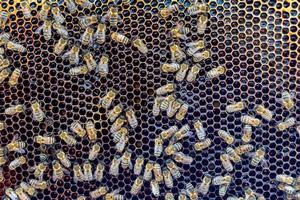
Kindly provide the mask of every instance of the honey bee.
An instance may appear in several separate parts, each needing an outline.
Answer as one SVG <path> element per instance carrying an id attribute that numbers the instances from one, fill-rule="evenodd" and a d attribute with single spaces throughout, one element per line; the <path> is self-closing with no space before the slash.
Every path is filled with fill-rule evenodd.
<path id="1" fill-rule="evenodd" d="M 96 180 L 100 182 L 102 181 L 105 168 L 104 164 L 102 163 L 98 163 L 96 167 L 96 169 L 94 173 L 94 176 Z"/>
<path id="2" fill-rule="evenodd" d="M 115 190 L 112 192 L 107 193 L 104 198 L 106 200 L 123 200 L 124 198 L 124 196 L 116 193 L 120 192 L 119 191 L 119 189 L 118 189 L 116 190 Z"/>
<path id="3" fill-rule="evenodd" d="M 148 53 L 148 49 L 146 45 L 141 39 L 137 38 L 132 41 L 133 46 L 137 48 L 142 54 L 146 54 Z"/>
<path id="4" fill-rule="evenodd" d="M 196 120 L 193 124 L 196 134 L 196 136 L 197 136 L 199 140 L 204 140 L 206 136 L 206 133 L 203 127 L 203 126 L 202 122 L 198 119 L 199 120 Z"/>
<path id="5" fill-rule="evenodd" d="M 281 183 L 278 185 L 278 189 L 283 191 L 287 193 L 287 195 L 294 195 L 296 191 L 294 187 L 293 186 Z"/>
<path id="6" fill-rule="evenodd" d="M 24 112 L 25 110 L 25 106 L 20 104 L 16 104 L 18 105 L 11 106 L 5 109 L 5 114 L 8 115 L 13 115 Z"/>
<path id="7" fill-rule="evenodd" d="M 125 113 L 127 120 L 129 124 L 132 128 L 136 128 L 138 126 L 138 122 L 134 112 L 132 108 L 130 108 L 126 110 Z"/>
<path id="8" fill-rule="evenodd" d="M 179 10 L 179 8 L 177 4 L 172 4 L 174 5 L 170 5 L 166 7 L 159 11 L 159 13 L 161 17 L 166 19 L 167 18 L 175 12 Z"/>
<path id="9" fill-rule="evenodd" d="M 56 22 L 53 22 L 52 26 L 55 31 L 62 37 L 66 39 L 69 37 L 67 29 L 61 24 Z"/>
<path id="10" fill-rule="evenodd" d="M 235 196 L 229 196 L 229 198 L 228 196 L 226 200 L 243 200 L 245 199 L 241 197 L 239 198 Z"/>
<path id="11" fill-rule="evenodd" d="M 177 179 L 181 177 L 181 173 L 178 166 L 171 160 L 169 158 L 166 162 L 166 165 L 168 169 L 171 173 L 174 178 Z"/>
<path id="12" fill-rule="evenodd" d="M 295 125 L 296 123 L 296 119 L 293 117 L 289 118 L 288 118 L 284 120 L 284 121 L 277 124 L 277 128 L 279 131 L 283 131 Z"/>
<path id="13" fill-rule="evenodd" d="M 97 139 L 97 133 L 95 127 L 95 126 L 92 120 L 89 120 L 87 121 L 85 126 L 87 135 L 90 141 L 93 141 Z"/>
<path id="14" fill-rule="evenodd" d="M 175 79 L 177 82 L 182 82 L 185 78 L 187 74 L 189 68 L 189 64 L 186 62 L 185 62 L 180 65 L 180 69 L 178 70 L 176 74 Z"/>
<path id="15" fill-rule="evenodd" d="M 112 176 L 117 176 L 119 173 L 119 167 L 121 163 L 122 158 L 119 156 L 115 156 L 112 161 L 111 166 L 110 164 L 109 174 L 114 175 Z"/>
<path id="16" fill-rule="evenodd" d="M 178 38 L 183 40 L 187 40 L 189 38 L 186 36 L 190 31 L 191 30 L 187 27 L 184 27 L 184 23 L 183 22 L 179 22 L 177 23 L 175 28 L 171 29 L 170 33 L 172 37 L 172 38 L 176 39 Z"/>
<path id="17" fill-rule="evenodd" d="M 265 157 L 265 152 L 266 154 L 264 147 L 262 147 L 258 149 L 255 153 L 251 160 L 251 163 L 250 164 L 254 166 L 256 166 L 261 162 L 263 161 Z"/>
<path id="18" fill-rule="evenodd" d="M 108 65 L 109 59 L 108 55 L 106 54 L 102 55 L 102 56 L 98 65 L 97 64 L 96 72 L 99 73 L 100 76 L 102 77 L 106 77 L 109 71 Z"/>
<path id="19" fill-rule="evenodd" d="M 224 153 L 225 154 L 221 154 L 220 157 L 221 162 L 223 167 L 224 167 L 227 172 L 229 172 L 233 171 L 233 166 L 230 160 L 230 156 L 228 154 Z"/>
<path id="20" fill-rule="evenodd" d="M 27 183 L 22 181 L 20 184 L 20 186 L 23 190 L 24 191 L 29 195 L 32 196 L 34 196 L 36 192 L 35 188 L 30 185 Z"/>
<path id="21" fill-rule="evenodd" d="M 195 2 L 197 3 L 193 3 L 189 8 L 188 6 L 187 13 L 192 16 L 200 14 L 200 13 L 203 14 L 207 13 L 209 8 L 208 7 L 205 3 Z"/>
<path id="22" fill-rule="evenodd" d="M 153 167 L 153 171 L 155 179 L 155 180 L 159 183 L 163 182 L 163 178 L 162 171 L 161 167 L 159 163 L 155 163 Z"/>
<path id="23" fill-rule="evenodd" d="M 270 121 L 271 120 L 273 116 L 273 112 L 266 108 L 262 105 L 259 105 L 255 107 L 255 112 L 259 115 L 261 115 L 261 117 L 268 121 Z"/>
<path id="24" fill-rule="evenodd" d="M 135 180 L 132 186 L 130 193 L 133 195 L 137 195 L 140 191 L 143 184 L 143 180 L 142 176 L 138 176 Z"/>
<path id="25" fill-rule="evenodd" d="M 31 9 L 29 4 L 28 1 L 24 0 L 20 2 L 21 9 L 25 18 L 25 19 L 29 19 L 31 16 Z"/>
<path id="26" fill-rule="evenodd" d="M 43 3 L 41 9 L 39 13 L 39 18 L 42 20 L 46 20 L 48 16 L 48 14 L 51 8 L 49 4 L 47 3 Z"/>
<path id="27" fill-rule="evenodd" d="M 186 185 L 186 189 L 184 190 L 187 195 L 189 196 L 190 200 L 198 200 L 198 193 L 195 187 L 190 183 L 189 183 L 187 184 Z"/>
<path id="28" fill-rule="evenodd" d="M 90 9 L 93 5 L 89 0 L 75 0 L 75 3 L 81 6 L 81 7 Z"/>
<path id="29" fill-rule="evenodd" d="M 241 145 L 235 148 L 235 152 L 239 155 L 241 155 L 249 152 L 253 150 L 254 148 L 254 146 L 250 144 L 243 144 L 245 145 Z"/>
<path id="30" fill-rule="evenodd" d="M 177 62 L 179 63 L 183 61 L 186 57 L 185 53 L 182 50 L 177 44 L 172 44 L 170 47 L 171 55 L 171 59 L 173 62 Z"/>
<path id="31" fill-rule="evenodd" d="M 89 160 L 95 160 L 98 156 L 101 149 L 101 147 L 100 143 L 97 143 L 93 145 L 91 150 L 89 152 Z"/>
<path id="32" fill-rule="evenodd" d="M 84 161 L 83 168 L 84 180 L 87 181 L 92 181 L 94 179 L 92 171 L 92 167 L 90 163 L 91 162 L 86 161 L 85 163 Z"/>
<path id="33" fill-rule="evenodd" d="M 176 142 L 186 137 L 188 137 L 192 135 L 192 134 L 193 133 L 189 132 L 190 128 L 188 124 L 187 124 L 183 126 L 176 132 L 175 133 L 171 140 L 171 142 L 175 143 Z"/>
<path id="34" fill-rule="evenodd" d="M 117 152 L 122 153 L 124 151 L 125 147 L 128 142 L 128 138 L 129 139 L 127 135 L 128 134 L 123 134 L 120 139 L 117 143 L 115 149 L 116 147 Z"/>
<path id="35" fill-rule="evenodd" d="M 254 191 L 249 187 L 246 187 L 244 190 L 245 195 L 245 199 L 254 200 L 256 200 L 256 195 Z"/>
<path id="36" fill-rule="evenodd" d="M 93 28 L 87 27 L 81 38 L 81 42 L 83 45 L 87 45 L 91 44 L 93 38 L 94 30 Z"/>
<path id="37" fill-rule="evenodd" d="M 0 85 L 11 73 L 12 72 L 10 68 L 5 68 L 7 69 L 3 69 L 0 73 Z"/>
<path id="38" fill-rule="evenodd" d="M 156 97 L 154 100 L 154 102 L 152 110 L 153 116 L 155 116 L 155 117 L 159 115 L 160 111 L 160 106 L 161 104 L 164 99 L 163 97 Z"/>
<path id="39" fill-rule="evenodd" d="M 84 175 L 82 171 L 81 166 L 77 163 L 76 162 L 73 166 L 74 181 L 77 183 L 79 181 L 84 181 L 85 177 L 84 179 Z"/>
<path id="40" fill-rule="evenodd" d="M 84 137 L 86 135 L 86 131 L 78 121 L 74 121 L 70 126 L 71 131 L 75 132 L 79 137 Z"/>
<path id="41" fill-rule="evenodd" d="M 51 25 L 52 27 L 52 21 L 48 20 L 44 20 L 44 21 L 43 25 L 38 28 L 35 32 L 36 33 L 41 33 L 39 32 L 43 31 L 43 35 L 46 41 L 50 40 L 52 36 Z"/>
<path id="42" fill-rule="evenodd" d="M 200 65 L 196 64 L 194 65 L 193 65 L 189 72 L 188 72 L 186 80 L 188 81 L 186 82 L 194 82 L 196 79 L 200 71 L 201 67 Z"/>
<path id="43" fill-rule="evenodd" d="M 122 34 L 116 32 L 112 32 L 111 35 L 112 40 L 113 40 L 119 43 L 124 44 L 125 44 L 125 45 L 129 43 L 129 38 Z"/>
<path id="44" fill-rule="evenodd" d="M 30 197 L 25 193 L 21 187 L 17 187 L 15 190 L 15 192 L 20 200 L 30 200 Z"/>
<path id="45" fill-rule="evenodd" d="M 235 163 L 237 163 L 241 161 L 241 158 L 236 152 L 233 148 L 229 147 L 226 148 L 226 153 L 230 156 L 230 160 L 231 160 Z"/>
<path id="46" fill-rule="evenodd" d="M 186 164 L 184 165 L 189 165 L 193 162 L 193 158 L 190 156 L 186 155 L 181 152 L 178 152 L 174 153 L 174 160 L 179 163 Z"/>
<path id="47" fill-rule="evenodd" d="M 230 175 L 225 175 L 227 176 L 217 176 L 212 179 L 212 184 L 216 186 L 225 185 L 227 185 L 231 182 L 232 178 Z"/>
<path id="48" fill-rule="evenodd" d="M 77 11 L 76 5 L 73 0 L 64 0 L 65 4 L 66 2 L 67 9 L 68 9 L 71 14 L 72 12 L 72 14 L 76 12 L 76 9 Z"/>
<path id="49" fill-rule="evenodd" d="M 198 18 L 197 25 L 197 33 L 200 34 L 204 34 L 205 31 L 207 27 L 208 17 L 206 15 L 202 15 Z"/>
<path id="50" fill-rule="evenodd" d="M 60 38 L 58 42 L 54 47 L 54 52 L 56 55 L 60 55 L 64 50 L 67 44 L 67 40 L 63 38 Z"/>
<path id="51" fill-rule="evenodd" d="M 154 166 L 154 162 L 152 161 L 148 161 L 146 165 L 145 164 L 145 168 L 143 178 L 144 180 L 149 181 L 152 179 L 152 171 Z"/>
<path id="52" fill-rule="evenodd" d="M 291 176 L 284 174 L 278 174 L 280 175 L 276 175 L 276 181 L 278 181 L 278 182 L 290 185 L 293 185 L 295 183 L 295 179 Z"/>
<path id="53" fill-rule="evenodd" d="M 157 95 L 162 95 L 173 92 L 174 91 L 176 86 L 174 85 L 176 84 L 170 83 L 167 84 L 162 86 L 157 89 L 155 90 L 157 91 L 155 91 Z"/>
<path id="54" fill-rule="evenodd" d="M 94 38 L 95 38 L 97 43 L 100 44 L 104 44 L 106 39 L 106 30 L 107 28 L 105 24 L 103 23 L 99 23 L 97 26 L 96 33 L 95 31 Z"/>
<path id="55" fill-rule="evenodd" d="M 6 150 L 10 152 L 10 151 L 14 151 L 20 153 L 25 153 L 25 152 L 24 148 L 26 147 L 26 143 L 15 139 L 14 140 L 6 145 Z"/>
<path id="56" fill-rule="evenodd" d="M 197 151 L 201 151 L 209 147 L 209 145 L 210 147 L 212 143 L 211 139 L 207 138 L 202 141 L 198 142 L 194 144 L 194 149 Z"/>
<path id="57" fill-rule="evenodd" d="M 4 45 L 8 43 L 11 36 L 10 33 L 4 33 L 4 32 L 0 34 L 0 45 Z"/>
<path id="58" fill-rule="evenodd" d="M 219 196 L 224 197 L 225 196 L 229 186 L 229 184 L 223 184 L 225 185 L 221 185 L 219 188 Z"/>
<path id="59" fill-rule="evenodd" d="M 163 199 L 168 200 L 175 200 L 174 195 L 172 193 L 168 192 L 165 194 L 165 198 Z"/>
<path id="60" fill-rule="evenodd" d="M 205 174 L 201 183 L 198 188 L 198 190 L 201 194 L 206 195 L 208 192 L 210 185 L 212 181 L 212 177 L 208 174 Z"/>
<path id="61" fill-rule="evenodd" d="M 252 116 L 248 115 L 244 115 L 242 116 L 241 117 L 241 121 L 242 123 L 250 125 L 256 127 L 261 125 L 261 120 L 258 119 Z"/>
<path id="62" fill-rule="evenodd" d="M 85 29 L 94 24 L 98 23 L 98 17 L 96 15 L 93 15 L 89 16 L 79 17 L 79 21 L 80 25 L 83 29 Z"/>
<path id="63" fill-rule="evenodd" d="M 4 70 L 5 69 L 10 66 L 11 63 L 9 59 L 1 59 L 0 62 L 0 71 Z M 9 71 L 6 72 L 2 75 L 8 74 L 8 75 L 11 73 L 8 73 Z M 2 77 L 1 80 L 3 79 L 3 81 L 0 82 L 3 82 L 4 81 L 5 77 L 4 80 Z"/>
<path id="64" fill-rule="evenodd" d="M 207 78 L 212 79 L 217 77 L 225 73 L 225 69 L 226 71 L 225 67 L 221 66 L 214 68 L 207 72 Z"/>
<path id="65" fill-rule="evenodd" d="M 118 13 L 118 7 L 116 6 L 112 6 L 109 8 L 109 12 L 102 17 L 101 21 L 104 23 L 105 21 L 109 21 L 110 25 L 113 26 L 117 26 L 118 20 L 122 19 L 121 18 Z"/>
<path id="66" fill-rule="evenodd" d="M 185 104 L 182 104 L 177 113 L 175 117 L 176 120 L 178 121 L 182 121 L 186 115 L 186 114 L 188 110 L 188 106 L 189 108 L 188 104 L 184 103 Z"/>
<path id="67" fill-rule="evenodd" d="M 39 103 L 37 100 L 35 100 L 31 103 L 31 107 L 33 115 L 33 119 L 39 122 L 42 122 L 43 121 L 45 117 L 45 113 L 43 112 Z"/>
<path id="68" fill-rule="evenodd" d="M 233 144 L 234 140 L 234 137 L 227 132 L 223 130 L 219 130 L 218 133 L 219 137 L 220 137 L 228 144 Z"/>
<path id="69" fill-rule="evenodd" d="M 102 107 L 105 107 L 103 108 L 108 109 L 111 105 L 113 100 L 116 98 L 117 92 L 116 90 L 110 90 L 101 100 L 100 102 Z"/>
<path id="70" fill-rule="evenodd" d="M 181 191 L 180 192 L 178 198 L 178 200 L 187 200 L 186 192 L 183 190 Z"/>
<path id="71" fill-rule="evenodd" d="M 282 96 L 280 100 L 281 104 L 283 105 L 285 109 L 290 110 L 292 110 L 294 108 L 295 104 L 293 98 L 294 100 L 294 93 L 289 93 L 288 91 L 284 91 L 283 93 L 282 91 Z"/>
<path id="72" fill-rule="evenodd" d="M 173 188 L 174 183 L 173 180 L 172 176 L 170 171 L 165 167 L 164 169 L 163 167 L 163 173 L 162 171 L 163 175 L 164 181 L 167 188 Z"/>
<path id="73" fill-rule="evenodd" d="M 63 56 L 63 59 L 68 59 L 71 65 L 72 64 L 76 64 L 76 66 L 79 62 L 79 53 L 80 49 L 79 46 L 76 45 L 72 47 L 70 51 L 66 52 Z M 79 69 L 75 70 L 75 68 L 72 73 L 70 69 L 70 72 L 69 72 L 72 76 L 73 74 L 75 75 L 80 74 L 77 72 L 81 71 L 79 72 L 84 72 L 84 69 Z"/>
<path id="74" fill-rule="evenodd" d="M 7 12 L 5 11 L 1 11 L 0 14 L 0 27 L 2 30 L 5 26 L 7 21 L 8 21 L 8 17 L 9 17 Z"/>
<path id="75" fill-rule="evenodd" d="M 1 65 L 2 65 L 3 55 L 5 52 L 4 48 L 1 47 L 0 50 L 0 65 Z M 0 45 L 2 45 L 1 42 L 2 42 L 0 38 Z M 1 38 L 1 34 L 0 36 Z M 1 70 L 1 66 L 0 67 Z"/>
<path id="76" fill-rule="evenodd" d="M 3 182 L 4 180 L 3 170 L 4 169 L 0 168 L 0 182 Z"/>
<path id="77" fill-rule="evenodd" d="M 164 140 L 166 140 L 170 138 L 178 131 L 178 127 L 175 125 L 173 126 L 172 126 L 166 130 L 165 130 L 160 133 L 161 138 Z"/>
<path id="78" fill-rule="evenodd" d="M 180 65 L 177 63 L 164 63 L 163 65 L 162 63 L 161 70 L 162 72 L 167 73 L 172 73 L 178 71 L 180 69 Z"/>
<path id="79" fill-rule="evenodd" d="M 144 162 L 144 157 L 141 155 L 137 157 L 135 161 L 134 170 L 134 174 L 136 175 L 140 175 L 141 173 Z"/>
<path id="80" fill-rule="evenodd" d="M 193 56 L 196 52 L 204 48 L 205 46 L 205 44 L 203 40 L 198 40 L 200 41 L 187 43 L 188 48 L 186 52 L 189 56 Z"/>
<path id="81" fill-rule="evenodd" d="M 212 53 L 208 50 L 204 50 L 204 51 L 193 54 L 192 57 L 193 61 L 196 63 L 200 62 L 209 58 L 210 58 L 211 54 Z"/>
<path id="82" fill-rule="evenodd" d="M 9 164 L 9 168 L 10 170 L 14 170 L 18 167 L 19 167 L 24 164 L 26 163 L 26 158 L 23 156 L 21 156 L 15 159 Z"/>
<path id="83" fill-rule="evenodd" d="M 169 106 L 167 110 L 167 116 L 170 118 L 174 116 L 183 103 L 181 100 L 177 100 L 173 101 L 170 105 L 169 103 Z"/>
<path id="84" fill-rule="evenodd" d="M 45 189 L 48 187 L 48 183 L 45 181 L 33 179 L 30 179 L 29 182 L 33 188 L 34 187 L 36 189 L 44 190 Z"/>
<path id="85" fill-rule="evenodd" d="M 123 138 L 124 140 L 124 137 L 128 135 L 128 130 L 124 127 L 121 128 L 117 131 L 112 133 L 113 138 L 113 142 L 117 143 L 121 141 Z"/>
<path id="86" fill-rule="evenodd" d="M 0 156 L 0 166 L 4 165 L 7 161 L 7 157 L 5 156 Z"/>
<path id="87" fill-rule="evenodd" d="M 82 74 L 84 75 L 88 73 L 89 71 L 88 67 L 85 65 L 81 65 L 83 66 L 75 67 L 71 68 L 69 72 L 70 74 L 70 75 L 74 76 Z"/>
<path id="88" fill-rule="evenodd" d="M 108 188 L 106 186 L 102 186 L 100 187 L 95 190 L 90 192 L 90 196 L 94 199 L 98 198 L 102 196 L 103 196 L 108 193 Z"/>
<path id="89" fill-rule="evenodd" d="M 65 22 L 65 18 L 64 17 L 61 13 L 59 7 L 52 7 L 51 11 L 52 11 L 54 21 L 57 23 L 63 24 Z"/>
<path id="90" fill-rule="evenodd" d="M 74 137 L 68 134 L 69 133 L 65 131 L 61 131 L 59 135 L 59 138 L 69 145 L 73 146 L 74 145 L 77 143 Z"/>
<path id="91" fill-rule="evenodd" d="M 43 163 L 39 163 L 37 166 L 33 167 L 35 168 L 34 175 L 36 178 L 41 179 L 42 179 L 43 176 L 45 171 L 46 171 L 47 165 L 47 163 L 45 162 L 41 162 Z"/>
<path id="92" fill-rule="evenodd" d="M 154 147 L 154 156 L 156 157 L 160 157 L 161 154 L 163 150 L 163 141 L 160 137 L 156 137 L 158 138 L 155 138 L 154 143 L 155 144 Z"/>
<path id="93" fill-rule="evenodd" d="M 34 142 L 38 143 L 39 144 L 51 145 L 55 143 L 55 139 L 54 137 L 46 136 L 41 136 L 39 135 L 34 137 Z"/>
<path id="94" fill-rule="evenodd" d="M 126 121 L 125 117 L 121 115 L 121 116 L 116 119 L 116 120 L 112 125 L 110 129 L 110 132 L 114 133 L 115 132 L 121 129 L 121 128 L 126 122 Z"/>
<path id="95" fill-rule="evenodd" d="M 12 188 L 8 188 L 5 190 L 5 194 L 8 198 L 9 196 L 9 199 L 14 200 L 18 200 L 19 199 L 17 195 L 13 189 Z"/>
<path id="96" fill-rule="evenodd" d="M 6 156 L 7 150 L 8 149 L 4 147 L 0 147 L 0 157 L 2 157 Z"/>
<path id="97" fill-rule="evenodd" d="M 159 186 L 157 181 L 153 179 L 152 181 L 151 179 L 150 186 L 151 184 L 151 189 L 152 193 L 155 197 L 159 197 L 160 195 Z"/>
<path id="98" fill-rule="evenodd" d="M 176 96 L 173 94 L 171 94 L 169 95 L 163 99 L 160 105 L 160 109 L 163 111 L 167 110 L 167 109 L 169 106 L 170 104 L 171 106 L 172 102 L 176 100 Z"/>
<path id="99" fill-rule="evenodd" d="M 62 180 L 64 176 L 64 171 L 62 166 L 61 165 L 58 161 L 54 160 L 52 165 L 53 171 L 53 179 L 54 181 L 58 180 Z"/>
<path id="100" fill-rule="evenodd" d="M 89 70 L 90 71 L 96 69 L 97 65 L 96 61 L 94 60 L 96 59 L 94 59 L 92 54 L 88 52 L 89 53 L 86 53 L 83 57 L 83 59 L 86 63 Z"/>
<path id="101" fill-rule="evenodd" d="M 249 125 L 245 125 L 243 129 L 242 137 L 242 141 L 245 143 L 249 143 L 251 139 L 252 133 L 252 127 Z"/>
<path id="102" fill-rule="evenodd" d="M 82 196 L 78 196 L 76 200 L 86 200 L 86 197 Z"/>
<path id="103" fill-rule="evenodd" d="M 244 110 L 246 106 L 245 102 L 241 101 L 237 102 L 235 102 L 231 104 L 226 106 L 226 110 L 228 113 L 239 112 L 243 110 L 243 108 Z"/>
<path id="104" fill-rule="evenodd" d="M 56 153 L 56 155 L 58 159 L 63 165 L 64 166 L 67 168 L 69 168 L 71 166 L 71 162 L 67 156 L 62 150 L 58 150 Z"/>
<path id="105" fill-rule="evenodd" d="M 23 45 L 10 41 L 8 43 L 7 41 L 6 48 L 10 50 L 15 51 L 22 53 L 26 52 L 27 51 L 25 47 Z"/>
<path id="106" fill-rule="evenodd" d="M 132 169 L 133 167 L 131 160 L 132 151 L 128 149 L 124 152 L 124 153 L 121 158 L 121 167 L 124 169 L 128 169 L 126 168 Z"/>
<path id="107" fill-rule="evenodd" d="M 181 143 L 177 143 L 173 144 L 169 144 L 165 149 L 166 156 L 167 155 L 172 155 L 181 150 L 183 146 L 182 145 Z"/>

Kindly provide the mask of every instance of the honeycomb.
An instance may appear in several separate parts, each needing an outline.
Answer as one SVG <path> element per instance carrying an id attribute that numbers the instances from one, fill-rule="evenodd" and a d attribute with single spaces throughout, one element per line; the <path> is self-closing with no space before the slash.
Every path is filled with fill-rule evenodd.
<path id="1" fill-rule="evenodd" d="M 132 160 L 136 159 L 138 155 L 143 155 L 145 159 L 155 161 L 163 165 L 168 156 L 156 158 L 153 154 L 154 148 L 154 140 L 160 132 L 171 126 L 189 124 L 199 118 L 204 125 L 207 135 L 212 141 L 212 147 L 196 153 L 192 145 L 198 140 L 194 135 L 183 141 L 183 153 L 195 158 L 191 165 L 179 165 L 183 176 L 175 181 L 172 189 L 161 186 L 161 196 L 171 191 L 176 197 L 188 182 L 195 186 L 202 181 L 204 174 L 208 173 L 213 176 L 227 174 L 220 161 L 220 155 L 228 145 L 217 134 L 218 130 L 225 129 L 237 138 L 234 147 L 241 143 L 238 139 L 243 127 L 240 117 L 244 114 L 251 113 L 256 104 L 262 104 L 276 114 L 270 122 L 263 121 L 262 126 L 254 128 L 251 143 L 256 148 L 263 146 L 267 147 L 268 168 L 251 166 L 249 158 L 243 157 L 242 162 L 234 164 L 233 179 L 224 198 L 231 196 L 244 196 L 244 187 L 249 186 L 256 192 L 262 194 L 265 198 L 281 200 L 286 198 L 286 193 L 277 189 L 274 181 L 277 174 L 287 174 L 294 177 L 300 175 L 299 141 L 295 126 L 286 131 L 277 131 L 275 125 L 288 117 L 294 117 L 300 121 L 299 80 L 299 32 L 300 28 L 299 15 L 300 6 L 298 1 L 252 0 L 206 0 L 209 6 L 209 23 L 204 35 L 198 35 L 196 30 L 197 16 L 189 16 L 186 12 L 187 7 L 192 3 L 188 0 L 178 0 L 179 10 L 167 19 L 160 18 L 157 12 L 172 2 L 159 0 L 131 0 L 129 4 L 118 3 L 121 20 L 117 27 L 108 27 L 105 45 L 81 46 L 81 52 L 91 51 L 98 63 L 102 54 L 109 54 L 109 75 L 99 78 L 93 71 L 85 75 L 69 76 L 70 63 L 53 53 L 54 47 L 60 37 L 55 31 L 48 42 L 41 34 L 33 33 L 43 23 L 37 16 L 43 2 L 34 0 L 30 3 L 32 17 L 26 20 L 20 10 L 20 0 L 2 0 L 0 7 L 11 14 L 3 32 L 9 32 L 14 40 L 22 44 L 27 48 L 27 52 L 21 53 L 5 49 L 5 57 L 11 59 L 13 67 L 20 67 L 21 75 L 16 86 L 10 87 L 6 79 L 0 86 L 0 119 L 6 123 L 6 129 L 1 131 L 1 146 L 8 144 L 16 135 L 27 144 L 25 156 L 28 162 L 12 171 L 8 169 L 9 162 L 20 156 L 17 152 L 9 152 L 7 163 L 3 165 L 4 180 L 0 184 L 0 196 L 3 197 L 6 188 L 14 188 L 22 182 L 34 178 L 32 168 L 40 162 L 40 153 L 46 152 L 50 161 L 54 160 L 54 151 L 61 149 L 69 156 L 72 162 L 78 162 L 81 166 L 87 159 L 92 143 L 86 138 L 76 138 L 77 144 L 71 147 L 62 142 L 58 136 L 59 130 L 67 130 L 75 120 L 85 124 L 89 119 L 95 122 L 98 136 L 97 140 L 102 146 L 101 155 L 92 164 L 94 168 L 100 160 L 106 165 L 103 181 L 74 182 L 72 174 L 66 175 L 62 181 L 52 181 L 52 168 L 46 170 L 43 179 L 49 182 L 49 186 L 44 190 L 39 190 L 32 199 L 75 199 L 82 194 L 90 200 L 89 193 L 100 186 L 106 185 L 112 190 L 119 189 L 126 199 L 157 199 L 151 194 L 150 183 L 146 182 L 137 196 L 131 195 L 130 190 L 135 178 L 132 171 L 120 169 L 119 176 L 115 177 L 108 174 L 109 166 L 116 153 L 109 131 L 111 124 L 106 117 L 106 110 L 99 106 L 100 97 L 104 96 L 111 88 L 119 92 L 112 105 L 120 103 L 133 108 L 139 123 L 135 129 L 129 129 L 129 141 L 128 148 L 133 151 Z M 168 35 L 175 22 L 183 21 L 191 30 L 186 41 L 179 44 L 183 48 L 187 42 L 196 41 L 204 37 L 206 48 L 211 51 L 211 57 L 203 63 L 197 81 L 190 83 L 185 81 L 176 84 L 175 95 L 190 105 L 186 118 L 180 122 L 163 115 L 153 117 L 152 112 L 156 89 L 175 80 L 175 74 L 161 72 L 160 65 L 172 59 L 168 45 L 175 41 Z M 65 17 L 69 38 L 68 49 L 79 42 L 84 29 L 80 28 L 78 17 L 95 14 L 100 15 L 107 13 L 112 1 L 96 0 L 90 10 L 77 5 L 77 11 L 71 14 L 63 3 L 53 0 Z M 130 44 L 124 45 L 114 42 L 108 35 L 113 31 L 121 31 L 130 39 L 137 36 L 145 41 L 149 50 L 145 56 Z M 284 89 L 295 93 L 296 109 L 288 112 L 278 101 Z M 40 123 L 32 119 L 31 102 L 37 98 L 47 117 L 46 121 Z M 47 134 L 53 135 L 57 141 L 55 145 L 41 146 L 33 141 L 33 136 Z M 230 114 L 225 111 L 225 107 L 231 102 L 241 100 L 247 102 L 247 108 L 243 111 Z M 26 112 L 11 116 L 4 115 L 4 109 L 16 103 L 25 104 Z M 207 80 L 204 73 L 220 65 L 226 66 L 226 73 L 215 79 Z M 211 186 L 207 195 L 202 199 L 223 199 L 217 194 L 218 186 Z"/>

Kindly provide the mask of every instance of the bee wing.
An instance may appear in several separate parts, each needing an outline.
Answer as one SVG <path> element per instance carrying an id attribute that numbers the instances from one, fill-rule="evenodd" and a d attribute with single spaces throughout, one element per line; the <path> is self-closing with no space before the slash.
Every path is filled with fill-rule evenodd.
<path id="1" fill-rule="evenodd" d="M 131 159 L 129 161 L 129 169 L 132 170 L 133 169 L 133 165 Z"/>
<path id="2" fill-rule="evenodd" d="M 264 169 L 268 169 L 269 167 L 269 165 L 266 159 L 262 159 L 261 164 Z"/>
<path id="3" fill-rule="evenodd" d="M 63 59 L 67 59 L 71 54 L 71 52 L 69 51 L 65 53 L 62 57 Z"/>
<path id="4" fill-rule="evenodd" d="M 108 21 L 110 17 L 109 13 L 108 13 L 103 16 L 102 17 L 100 21 L 102 23 L 104 23 Z"/>
<path id="5" fill-rule="evenodd" d="M 21 153 L 19 154 L 24 154 L 26 152 L 22 147 L 21 149 L 19 149 L 15 152 Z"/>
<path id="6" fill-rule="evenodd" d="M 43 25 L 39 27 L 35 30 L 35 32 L 33 33 L 40 34 L 42 30 L 44 27 L 44 25 Z"/>

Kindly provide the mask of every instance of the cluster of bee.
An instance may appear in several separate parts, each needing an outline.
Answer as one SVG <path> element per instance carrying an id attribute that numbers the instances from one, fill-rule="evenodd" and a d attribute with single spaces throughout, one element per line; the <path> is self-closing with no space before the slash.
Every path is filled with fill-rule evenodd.
<path id="1" fill-rule="evenodd" d="M 276 180 L 278 183 L 277 188 L 280 190 L 285 192 L 286 194 L 286 198 L 290 200 L 294 199 L 299 200 L 300 198 L 300 176 L 296 177 L 298 178 L 292 178 L 294 177 L 284 174 L 280 174 L 276 176 Z"/>
<path id="2" fill-rule="evenodd" d="M 0 84 L 4 82 L 5 79 L 9 77 L 9 79 L 8 83 L 11 87 L 16 86 L 16 85 L 21 74 L 21 70 L 19 67 L 15 67 L 14 69 L 11 67 L 10 67 L 12 63 L 10 59 L 4 57 L 5 50 L 1 47 L 0 52 Z M 6 49 L 7 49 L 20 52 L 26 52 L 26 48 L 22 45 L 10 40 L 11 35 L 8 33 L 4 33 L 4 32 L 0 34 L 0 46 L 2 46 L 4 45 Z"/>

